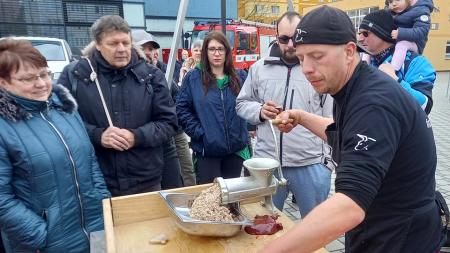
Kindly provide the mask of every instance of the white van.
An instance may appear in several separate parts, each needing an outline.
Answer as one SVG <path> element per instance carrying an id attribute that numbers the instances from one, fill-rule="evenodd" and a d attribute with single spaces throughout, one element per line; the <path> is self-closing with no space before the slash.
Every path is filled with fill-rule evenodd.
<path id="1" fill-rule="evenodd" d="M 67 42 L 63 39 L 43 37 L 8 37 L 14 39 L 22 39 L 29 40 L 35 48 L 37 48 L 41 53 L 47 60 L 47 63 L 50 70 L 54 75 L 53 79 L 56 81 L 59 77 L 65 66 L 70 63 L 74 59 L 70 48 Z"/>

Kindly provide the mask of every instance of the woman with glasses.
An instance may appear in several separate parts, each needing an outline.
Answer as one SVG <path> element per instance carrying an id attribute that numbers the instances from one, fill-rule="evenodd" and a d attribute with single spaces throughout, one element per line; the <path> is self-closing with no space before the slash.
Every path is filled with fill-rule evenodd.
<path id="1" fill-rule="evenodd" d="M 6 252 L 89 252 L 89 234 L 94 231 L 103 229 L 102 200 L 110 196 L 101 173 L 91 144 L 83 123 L 77 112 L 77 105 L 68 90 L 59 85 L 52 86 L 51 74 L 48 70 L 46 59 L 28 41 L 5 39 L 0 41 L 0 195 L 0 227 Z"/>
<path id="2" fill-rule="evenodd" d="M 196 160 L 197 183 L 201 184 L 213 182 L 215 177 L 231 178 L 240 176 L 243 160 L 248 158 L 250 154 L 247 146 L 248 136 L 246 121 L 239 117 L 235 110 L 236 98 L 245 79 L 246 75 L 242 72 L 238 75 L 233 66 L 232 53 L 229 43 L 224 35 L 218 31 L 212 31 L 205 37 L 202 48 L 201 63 L 186 74 L 177 98 L 177 113 L 180 123 L 185 131 L 191 138 L 191 144 Z"/>

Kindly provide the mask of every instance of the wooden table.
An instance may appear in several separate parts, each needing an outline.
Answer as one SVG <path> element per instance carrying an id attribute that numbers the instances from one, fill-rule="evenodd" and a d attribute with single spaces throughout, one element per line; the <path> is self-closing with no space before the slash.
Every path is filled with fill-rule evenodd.
<path id="1" fill-rule="evenodd" d="M 273 240 L 281 236 L 288 230 L 296 224 L 287 217 L 282 213 L 278 220 L 283 224 L 284 230 L 280 231 L 273 235 L 256 236 L 247 234 L 243 231 L 239 232 L 236 236 L 229 238 L 221 238 L 194 236 L 185 233 L 177 227 L 166 205 L 157 192 L 152 193 L 148 193 L 105 199 L 103 203 L 105 226 L 106 248 L 108 253 L 124 253 L 161 252 L 174 253 L 178 252 L 195 253 L 232 253 L 247 253 L 256 252 Z M 252 218 L 257 214 L 262 215 L 270 212 L 258 202 L 252 203 L 241 203 L 241 210 L 247 217 Z M 169 190 L 172 192 L 198 193 L 205 188 L 210 186 L 210 184 Z M 166 234 L 170 241 L 165 245 L 153 245 L 149 243 L 151 238 L 162 233 Z M 315 253 L 327 253 L 326 249 L 321 249 Z"/>

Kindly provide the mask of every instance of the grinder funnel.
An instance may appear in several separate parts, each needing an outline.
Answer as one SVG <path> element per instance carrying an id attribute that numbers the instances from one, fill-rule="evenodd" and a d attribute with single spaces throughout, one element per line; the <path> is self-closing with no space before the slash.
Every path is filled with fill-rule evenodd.
<path id="1" fill-rule="evenodd" d="M 250 173 L 256 180 L 261 186 L 267 187 L 271 185 L 272 181 L 273 171 L 280 166 L 280 164 L 277 160 L 269 158 L 252 158 L 243 162 L 244 167 L 248 169 Z"/>

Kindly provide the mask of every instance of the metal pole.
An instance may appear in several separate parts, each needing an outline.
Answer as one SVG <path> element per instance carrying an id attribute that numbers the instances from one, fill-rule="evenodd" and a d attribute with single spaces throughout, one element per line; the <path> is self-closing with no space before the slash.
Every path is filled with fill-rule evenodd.
<path id="1" fill-rule="evenodd" d="M 221 27 L 223 34 L 227 35 L 226 34 L 226 2 L 225 0 L 221 0 Z"/>
<path id="2" fill-rule="evenodd" d="M 288 11 L 295 11 L 292 0 L 288 0 L 287 3 L 288 1 Z"/>
<path id="3" fill-rule="evenodd" d="M 168 83 L 168 85 L 169 89 L 170 89 L 173 77 L 174 70 L 176 61 L 176 56 L 178 51 L 178 47 L 180 42 L 181 34 L 187 10 L 189 0 L 181 0 L 178 12 L 176 25 L 175 26 L 174 34 L 168 61 L 167 70 L 165 76 Z"/>

